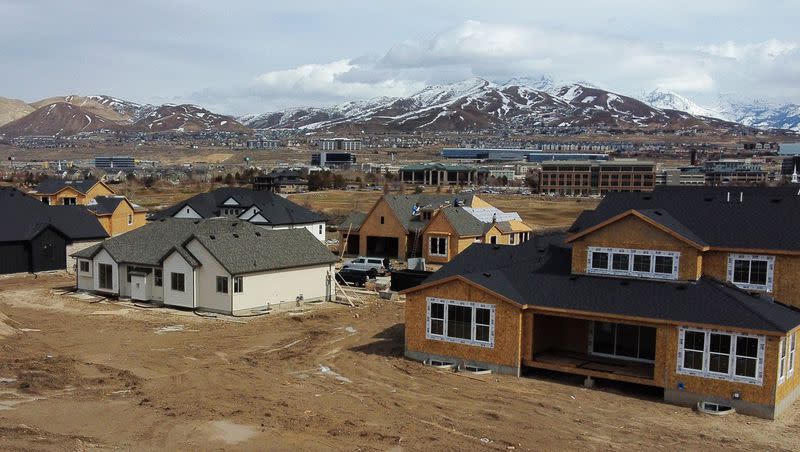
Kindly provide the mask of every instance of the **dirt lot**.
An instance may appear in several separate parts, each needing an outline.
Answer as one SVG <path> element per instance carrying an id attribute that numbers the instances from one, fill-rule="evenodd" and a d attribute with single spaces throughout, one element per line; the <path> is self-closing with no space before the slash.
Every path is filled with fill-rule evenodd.
<path id="1" fill-rule="evenodd" d="M 126 303 L 80 299 L 57 291 L 73 282 L 62 274 L 0 278 L 0 322 L 0 450 L 170 449 L 283 450 L 520 450 L 695 449 L 795 450 L 800 429 L 800 406 L 776 422 L 735 415 L 723 418 L 702 416 L 688 409 L 660 403 L 656 395 L 640 388 L 603 385 L 593 391 L 582 388 L 578 379 L 536 374 L 528 378 L 489 375 L 479 376 L 433 369 L 403 358 L 403 303 L 369 300 L 359 309 L 325 303 L 297 316 L 288 313 L 243 319 L 199 317 L 190 312 L 138 308 Z"/>

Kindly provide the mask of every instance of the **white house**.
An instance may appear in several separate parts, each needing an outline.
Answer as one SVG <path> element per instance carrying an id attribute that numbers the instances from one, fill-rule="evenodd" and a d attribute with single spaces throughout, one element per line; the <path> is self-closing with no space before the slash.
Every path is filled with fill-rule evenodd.
<path id="1" fill-rule="evenodd" d="M 156 221 L 73 254 L 78 263 L 77 289 L 142 301 L 151 301 L 170 306 L 234 314 L 308 301 L 331 300 L 334 296 L 334 265 L 336 258 L 324 245 L 305 229 L 266 230 L 249 222 L 224 218 L 200 220 L 170 218 Z"/>
<path id="2" fill-rule="evenodd" d="M 169 218 L 205 219 L 219 217 L 234 218 L 249 222 L 266 229 L 294 229 L 303 228 L 309 230 L 321 243 L 325 241 L 326 218 L 284 198 L 270 191 L 259 191 L 242 188 L 221 188 L 208 192 L 199 194 L 176 204 L 153 215 L 152 219 L 157 220 Z"/>

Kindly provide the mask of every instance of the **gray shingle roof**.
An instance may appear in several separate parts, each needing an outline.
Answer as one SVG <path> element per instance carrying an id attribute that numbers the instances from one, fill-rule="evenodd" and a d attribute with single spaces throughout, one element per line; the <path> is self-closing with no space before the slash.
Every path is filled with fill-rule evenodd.
<path id="1" fill-rule="evenodd" d="M 363 223 L 366 218 L 366 214 L 361 212 L 351 212 L 339 225 L 339 229 L 346 232 L 349 228 L 353 232 L 357 231 Z"/>
<path id="2" fill-rule="evenodd" d="M 538 236 L 519 246 L 499 246 L 473 244 L 425 281 L 427 283 L 458 275 L 523 305 L 594 313 L 619 315 L 665 321 L 715 325 L 731 328 L 742 328 L 784 333 L 800 325 L 800 311 L 780 303 L 764 295 L 755 296 L 716 280 L 704 277 L 695 282 L 672 282 L 570 274 L 571 249 L 561 244 L 563 235 Z"/>
<path id="3" fill-rule="evenodd" d="M 479 220 L 474 216 L 467 212 L 463 208 L 457 207 L 450 207 L 442 209 L 441 211 L 458 235 L 462 237 L 469 237 L 480 236 L 484 234 L 488 227 L 491 227 L 491 223 L 485 223 Z"/>
<path id="4" fill-rule="evenodd" d="M 417 204 L 422 207 L 426 207 L 437 208 L 443 206 L 452 205 L 457 198 L 461 204 L 468 206 L 472 204 L 474 198 L 473 194 L 465 195 L 454 194 L 446 195 L 416 194 L 399 195 L 393 194 L 386 194 L 383 198 L 398 218 L 406 230 L 410 231 L 421 230 L 428 222 L 428 220 L 424 220 L 421 215 L 414 217 L 412 214 L 412 208 Z"/>
<path id="5" fill-rule="evenodd" d="M 115 196 L 111 197 L 105 196 L 99 196 L 94 198 L 94 203 L 90 202 L 87 206 L 88 209 L 93 211 L 98 214 L 112 214 L 119 204 L 124 201 L 124 198 Z"/>
<path id="6" fill-rule="evenodd" d="M 324 217 L 269 191 L 259 191 L 243 188 L 221 188 L 197 195 L 154 214 L 152 219 L 160 219 L 172 217 L 187 205 L 191 206 L 201 217 L 206 218 L 221 216 L 221 210 L 225 201 L 232 197 L 237 202 L 239 206 L 232 206 L 246 209 L 252 206 L 256 206 L 263 217 L 267 219 L 270 225 L 285 225 L 315 223 L 325 221 Z"/>
<path id="7" fill-rule="evenodd" d="M 800 197 L 797 186 L 773 188 L 751 187 L 670 187 L 660 186 L 650 193 L 609 193 L 594 211 L 584 212 L 574 223 L 569 232 L 576 233 L 592 227 L 629 210 L 636 210 L 653 220 L 700 244 L 716 247 L 762 249 L 796 251 L 800 250 Z"/>
<path id="8" fill-rule="evenodd" d="M 74 254 L 77 258 L 91 258 L 104 248 L 118 263 L 160 266 L 163 259 L 176 249 L 193 267 L 200 264 L 184 246 L 195 238 L 232 274 L 252 273 L 293 267 L 332 263 L 336 261 L 336 257 L 305 228 L 278 230 L 267 230 L 244 221 L 220 218 L 207 220 L 198 220 L 170 218 L 153 222 L 122 235 L 112 238 Z"/>

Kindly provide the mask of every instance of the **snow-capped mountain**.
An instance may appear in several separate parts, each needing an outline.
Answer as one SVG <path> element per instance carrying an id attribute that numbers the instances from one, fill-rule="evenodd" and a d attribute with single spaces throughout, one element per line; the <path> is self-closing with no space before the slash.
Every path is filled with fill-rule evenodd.
<path id="1" fill-rule="evenodd" d="M 709 129 L 738 127 L 716 119 L 699 117 L 693 114 L 669 108 L 656 108 L 634 98 L 606 91 L 586 83 L 561 84 L 545 77 L 537 79 L 514 79 L 502 84 L 496 84 L 481 78 L 473 78 L 450 84 L 429 86 L 409 97 L 399 98 L 386 97 L 319 108 L 299 108 L 258 115 L 250 115 L 239 118 L 240 122 L 252 128 L 345 129 L 376 131 L 452 131 L 542 127 L 580 127 L 685 129 L 690 128 Z"/>
<path id="2" fill-rule="evenodd" d="M 716 108 L 706 108 L 698 105 L 687 98 L 674 92 L 662 89 L 656 89 L 643 97 L 644 101 L 657 108 L 678 110 L 687 112 L 695 116 L 710 117 L 738 123 L 751 127 L 762 129 L 784 129 L 800 132 L 800 105 L 792 104 L 776 105 L 763 100 L 755 100 L 746 102 L 729 95 L 720 96 Z"/>

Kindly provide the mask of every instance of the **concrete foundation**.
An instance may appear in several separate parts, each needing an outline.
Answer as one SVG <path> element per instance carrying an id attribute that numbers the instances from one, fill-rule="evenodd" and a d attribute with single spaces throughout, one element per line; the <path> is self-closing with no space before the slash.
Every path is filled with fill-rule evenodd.
<path id="1" fill-rule="evenodd" d="M 406 350 L 405 352 L 405 356 L 410 359 L 421 362 L 432 360 L 455 363 L 460 368 L 467 366 L 490 369 L 492 373 L 517 376 L 517 377 L 521 376 L 520 367 L 503 366 L 495 364 L 452 357 L 421 352 Z"/>
<path id="2" fill-rule="evenodd" d="M 738 413 L 768 419 L 775 419 L 779 413 L 775 406 L 756 403 L 743 400 L 737 400 L 730 398 L 725 398 L 703 395 L 675 389 L 664 389 L 664 400 L 670 403 L 683 406 L 696 406 L 697 402 L 706 401 L 734 407 Z M 790 405 L 788 403 L 784 409 Z"/>

